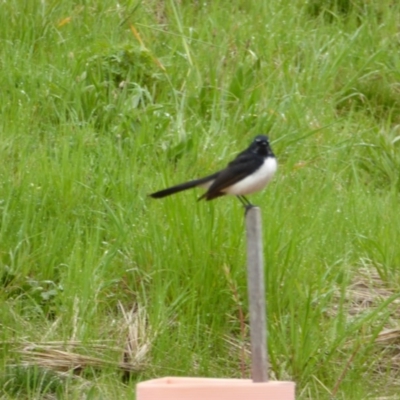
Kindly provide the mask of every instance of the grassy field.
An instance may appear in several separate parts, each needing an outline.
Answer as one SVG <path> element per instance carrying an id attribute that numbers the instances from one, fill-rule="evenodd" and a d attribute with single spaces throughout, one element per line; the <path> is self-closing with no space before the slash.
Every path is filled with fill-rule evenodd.
<path id="1" fill-rule="evenodd" d="M 399 377 L 400 225 L 400 6 L 394 0 L 292 1 L 124 1 L 34 1 L 8 0 L 0 4 L 0 286 L 0 399 L 131 399 L 138 381 L 163 376 L 249 377 L 250 367 L 243 208 L 230 196 L 210 202 L 195 202 L 201 191 L 192 190 L 163 200 L 150 199 L 148 193 L 222 168 L 258 134 L 268 133 L 279 162 L 279 172 L 266 191 L 250 198 L 263 209 L 269 342 L 272 378 L 297 382 L 297 399 L 398 399 Z"/>

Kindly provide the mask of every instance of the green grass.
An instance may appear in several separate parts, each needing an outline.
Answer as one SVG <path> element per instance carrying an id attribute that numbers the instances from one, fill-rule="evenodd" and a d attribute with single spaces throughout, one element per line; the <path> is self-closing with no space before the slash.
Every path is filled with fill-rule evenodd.
<path id="1" fill-rule="evenodd" d="M 198 2 L 176 1 L 28 2 L 13 0 L 1 4 L 0 23 L 0 138 L 0 266 L 1 398 L 83 398 L 131 398 L 136 382 L 165 375 L 241 377 L 243 361 L 249 377 L 249 355 L 241 356 L 249 340 L 248 329 L 241 328 L 239 309 L 248 323 L 243 210 L 237 200 L 227 197 L 211 202 L 196 202 L 199 192 L 189 191 L 158 202 L 146 196 L 153 191 L 221 168 L 258 133 L 269 133 L 280 166 L 277 176 L 265 192 L 251 196 L 262 209 L 263 218 L 271 376 L 297 381 L 297 399 L 354 399 L 396 394 L 395 349 L 374 342 L 382 330 L 398 326 L 395 309 L 400 286 L 399 265 L 400 190 L 399 167 L 400 56 L 398 50 L 399 5 L 392 1 L 340 1 Z M 105 365 L 89 365 L 77 374 L 53 371 L 27 354 L 29 344 L 103 359 Z M 122 361 L 129 325 L 139 329 L 137 345 L 145 352 L 137 371 L 127 380 L 116 365 Z M 352 299 L 355 284 L 366 275 L 377 276 L 387 295 L 378 296 L 370 284 L 370 302 L 364 307 Z M 131 325 L 123 312 L 137 316 Z"/>

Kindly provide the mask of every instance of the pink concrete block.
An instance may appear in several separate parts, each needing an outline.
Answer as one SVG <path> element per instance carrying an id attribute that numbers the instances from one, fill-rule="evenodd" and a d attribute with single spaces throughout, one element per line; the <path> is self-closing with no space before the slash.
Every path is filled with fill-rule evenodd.
<path id="1" fill-rule="evenodd" d="M 166 377 L 138 383 L 136 395 L 137 400 L 295 400 L 295 383 L 286 381 L 272 381 L 260 383 L 255 383 L 250 380 L 238 379 L 193 378 L 187 377 Z"/>

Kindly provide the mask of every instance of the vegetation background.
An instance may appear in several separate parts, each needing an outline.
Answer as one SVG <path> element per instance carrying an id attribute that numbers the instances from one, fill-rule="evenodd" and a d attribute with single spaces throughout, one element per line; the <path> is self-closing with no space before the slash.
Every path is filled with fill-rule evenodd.
<path id="1" fill-rule="evenodd" d="M 2 399 L 130 399 L 138 381 L 163 376 L 249 377 L 249 343 L 243 210 L 234 197 L 196 203 L 199 191 L 190 191 L 156 202 L 147 193 L 221 168 L 258 133 L 268 133 L 280 165 L 279 173 L 266 191 L 251 198 L 263 209 L 270 361 L 272 378 L 297 382 L 297 399 L 398 399 L 400 356 L 399 298 L 400 162 L 400 4 L 392 0 L 189 1 L 185 0 L 101 1 L 7 0 L 0 3 L 0 305 L 0 395 Z"/>

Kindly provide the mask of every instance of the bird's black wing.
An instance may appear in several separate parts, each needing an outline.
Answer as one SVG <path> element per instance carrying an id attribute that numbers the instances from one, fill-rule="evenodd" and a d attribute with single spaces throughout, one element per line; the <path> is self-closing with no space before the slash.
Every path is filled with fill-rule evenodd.
<path id="1" fill-rule="evenodd" d="M 243 152 L 231 162 L 230 162 L 226 168 L 219 173 L 215 180 L 209 188 L 207 192 L 202 195 L 198 200 L 205 198 L 208 200 L 218 197 L 224 194 L 222 191 L 226 188 L 238 182 L 256 171 L 263 164 L 264 160 L 262 156 L 259 156 L 253 153 Z"/>

